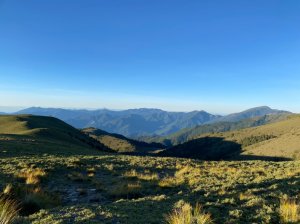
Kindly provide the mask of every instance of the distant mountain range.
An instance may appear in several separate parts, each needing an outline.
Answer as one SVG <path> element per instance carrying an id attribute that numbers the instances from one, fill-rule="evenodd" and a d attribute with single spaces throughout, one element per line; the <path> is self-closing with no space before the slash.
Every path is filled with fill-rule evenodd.
<path id="1" fill-rule="evenodd" d="M 7 155 L 12 155 L 15 153 L 21 153 L 25 155 L 40 154 L 70 155 L 77 154 L 83 155 L 91 153 L 97 154 L 99 151 L 114 152 L 135 155 L 142 155 L 180 157 L 207 160 L 269 160 L 276 161 L 298 159 L 300 158 L 300 115 L 293 114 L 284 116 L 270 115 L 266 115 L 264 120 L 274 120 L 267 117 L 281 117 L 279 121 L 257 127 L 246 128 L 233 131 L 215 132 L 211 132 L 196 136 L 192 139 L 176 145 L 166 148 L 162 145 L 158 143 L 147 143 L 130 139 L 121 135 L 108 133 L 99 129 L 89 128 L 79 130 L 58 119 L 51 117 L 24 115 L 0 115 L 0 139 L 1 147 L 5 149 L 10 149 Z M 254 120 L 258 121 L 263 120 L 255 118 Z"/>
<path id="2" fill-rule="evenodd" d="M 214 115 L 203 111 L 181 112 L 169 112 L 158 109 L 132 109 L 120 111 L 116 111 L 104 109 L 91 111 L 89 110 L 75 110 L 55 108 L 48 108 L 32 107 L 19 111 L 14 114 L 27 114 L 47 116 L 52 116 L 60 119 L 77 128 L 81 128 L 94 127 L 111 133 L 115 133 L 123 135 L 127 137 L 154 136 L 164 136 L 172 134 L 182 129 L 194 127 L 198 125 L 209 124 L 222 121 L 237 121 L 244 119 L 267 115 L 268 114 L 284 114 L 290 112 L 279 110 L 275 110 L 265 106 L 250 109 L 239 113 L 231 114 L 226 116 Z"/>

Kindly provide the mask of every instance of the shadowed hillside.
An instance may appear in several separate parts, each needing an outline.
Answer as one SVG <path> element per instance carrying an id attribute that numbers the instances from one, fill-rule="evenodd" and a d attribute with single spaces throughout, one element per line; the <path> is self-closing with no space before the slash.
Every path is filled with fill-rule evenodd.
<path id="1" fill-rule="evenodd" d="M 219 160 L 255 160 L 278 161 L 284 161 L 289 160 L 288 158 L 272 156 L 247 155 L 242 155 L 242 149 L 243 145 L 238 143 L 239 142 L 225 140 L 224 138 L 218 137 L 204 137 L 202 138 L 195 139 L 179 145 L 173 147 L 159 153 L 160 156 L 177 157 L 197 159 L 218 161 Z M 263 141 L 266 139 L 257 139 L 257 141 Z"/>
<path id="2" fill-rule="evenodd" d="M 61 154 L 72 153 L 84 153 L 91 150 L 96 151 L 95 149 L 101 150 L 110 151 L 107 147 L 82 133 L 78 130 L 58 119 L 51 117 L 24 115 L 13 116 L 11 115 L 0 115 L 0 152 L 2 156 L 18 153 L 30 154 L 33 153 L 57 153 Z"/>
<path id="3" fill-rule="evenodd" d="M 189 158 L 195 158 L 203 160 L 220 160 L 229 159 L 233 154 L 240 153 L 241 149 L 240 145 L 234 142 L 226 141 L 222 138 L 214 137 L 205 137 L 203 138 L 196 139 L 186 142 L 188 143 L 181 144 L 166 150 L 160 153 L 159 155 L 164 156 L 171 156 Z"/>

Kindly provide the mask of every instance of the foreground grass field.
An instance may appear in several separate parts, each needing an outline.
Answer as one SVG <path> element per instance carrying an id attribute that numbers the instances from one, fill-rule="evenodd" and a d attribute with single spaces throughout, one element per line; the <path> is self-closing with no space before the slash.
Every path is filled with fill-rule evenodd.
<path id="1" fill-rule="evenodd" d="M 300 162 L 296 161 L 284 162 L 265 162 L 261 161 L 237 162 L 205 162 L 193 160 L 169 158 L 138 157 L 117 155 L 80 156 L 24 156 L 0 159 L 0 185 L 3 192 L 13 198 L 22 191 L 22 197 L 17 198 L 23 207 L 20 213 L 24 216 L 17 221 L 22 223 L 165 223 L 166 217 L 177 206 L 186 202 L 193 206 L 197 204 L 201 205 L 204 212 L 210 214 L 214 223 L 288 223 L 283 220 L 280 202 L 285 198 L 297 201 L 299 197 L 300 181 Z"/>
<path id="2" fill-rule="evenodd" d="M 218 223 L 222 224 L 251 223 L 300 223 L 299 203 L 300 199 L 300 161 L 283 161 L 279 162 L 250 160 L 246 161 L 207 161 L 162 157 L 153 157 L 131 156 L 109 153 L 107 148 L 86 135 L 54 118 L 27 116 L 0 116 L 0 224 L 27 224 L 31 223 L 40 224 L 98 223 L 141 224 L 155 223 L 184 224 L 194 223 L 199 224 Z M 245 143 L 249 144 L 255 141 L 261 141 L 261 138 L 252 138 Z"/>

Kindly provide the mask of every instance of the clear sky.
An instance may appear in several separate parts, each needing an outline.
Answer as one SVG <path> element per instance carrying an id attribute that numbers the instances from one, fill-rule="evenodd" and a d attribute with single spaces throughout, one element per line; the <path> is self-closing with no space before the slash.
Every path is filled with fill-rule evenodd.
<path id="1" fill-rule="evenodd" d="M 117 109 L 147 107 L 154 107 L 174 111 L 203 110 L 216 113 L 225 113 L 234 112 L 256 106 L 266 105 L 276 108 L 300 112 L 300 0 L 294 0 L 123 0 L 0 0 L 0 106 L 16 106 L 27 107 L 32 106 L 82 108 L 106 108 Z"/>

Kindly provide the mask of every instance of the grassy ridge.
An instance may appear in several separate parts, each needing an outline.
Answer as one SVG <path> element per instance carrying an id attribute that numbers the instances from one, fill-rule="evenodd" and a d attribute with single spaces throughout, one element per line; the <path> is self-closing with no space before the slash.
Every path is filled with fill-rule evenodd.
<path id="1" fill-rule="evenodd" d="M 75 154 L 82 153 L 98 153 L 95 149 L 109 151 L 109 149 L 100 143 L 82 133 L 78 130 L 67 124 L 53 117 L 48 117 L 24 115 L 13 116 L 11 115 L 2 115 L 0 118 L 0 156 L 7 156 L 27 154 L 41 154 L 45 153 L 56 154 L 66 154 L 71 153 Z"/>
<path id="2" fill-rule="evenodd" d="M 210 156 L 210 159 L 251 159 L 267 159 L 268 157 L 271 159 L 300 159 L 300 115 L 292 115 L 282 121 L 257 127 L 221 133 L 212 133 L 203 135 L 195 136 L 195 139 L 168 149 L 161 155 L 207 159 L 207 152 Z"/>

